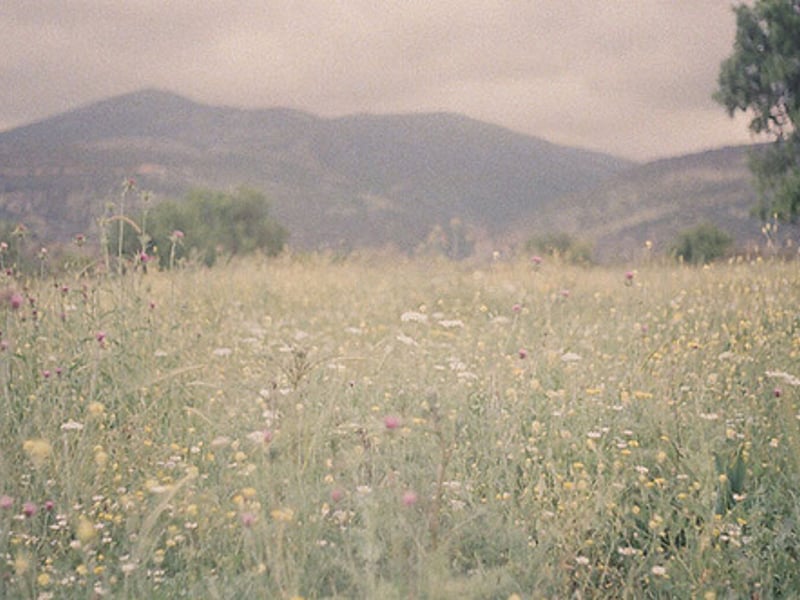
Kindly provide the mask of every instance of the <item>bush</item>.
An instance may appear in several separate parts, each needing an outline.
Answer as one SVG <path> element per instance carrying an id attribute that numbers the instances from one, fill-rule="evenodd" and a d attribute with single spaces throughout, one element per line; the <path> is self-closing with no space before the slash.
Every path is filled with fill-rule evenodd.
<path id="1" fill-rule="evenodd" d="M 214 265 L 220 255 L 244 255 L 259 251 L 271 256 L 279 254 L 283 249 L 288 235 L 286 230 L 270 216 L 268 201 L 259 191 L 242 188 L 231 193 L 202 189 L 193 190 L 182 200 L 166 200 L 153 207 L 146 215 L 146 230 L 143 226 L 141 231 L 134 231 L 132 221 L 126 220 L 124 226 L 125 243 L 123 251 L 127 256 L 143 250 L 149 254 L 157 253 L 160 266 L 166 268 L 173 266 L 175 262 L 190 257 L 194 258 L 208 266 Z M 109 243 L 112 254 L 116 252 L 118 236 L 116 226 L 111 228 Z"/>
<path id="2" fill-rule="evenodd" d="M 704 223 L 682 232 L 673 246 L 672 253 L 678 260 L 693 264 L 704 264 L 718 259 L 725 256 L 733 242 L 733 238 L 726 232 L 712 224 Z"/>
<path id="3" fill-rule="evenodd" d="M 559 258 L 571 264 L 589 264 L 593 261 L 591 257 L 592 253 L 591 246 L 585 242 L 577 239 L 565 232 L 555 232 L 540 235 L 532 238 L 527 242 L 525 247 L 527 252 L 535 252 Z"/>

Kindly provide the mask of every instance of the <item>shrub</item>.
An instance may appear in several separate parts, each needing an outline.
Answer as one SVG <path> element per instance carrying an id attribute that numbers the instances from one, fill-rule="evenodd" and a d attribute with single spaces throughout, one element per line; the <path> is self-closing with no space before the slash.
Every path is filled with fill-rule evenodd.
<path id="1" fill-rule="evenodd" d="M 726 232 L 712 224 L 704 223 L 680 233 L 677 240 L 673 246 L 672 253 L 678 260 L 693 264 L 704 264 L 718 259 L 726 255 L 733 241 L 732 237 Z"/>
<path id="2" fill-rule="evenodd" d="M 143 250 L 149 253 L 157 253 L 160 266 L 165 268 L 170 267 L 177 261 L 190 257 L 194 258 L 208 266 L 212 266 L 222 254 L 231 256 L 249 254 L 259 251 L 271 256 L 279 254 L 284 247 L 288 234 L 284 227 L 275 221 L 270 214 L 268 202 L 261 192 L 249 189 L 241 188 L 232 193 L 201 189 L 193 190 L 182 200 L 166 200 L 152 207 L 146 215 L 146 230 L 134 231 L 132 221 L 126 220 L 124 227 L 126 244 L 123 251 L 127 256 Z M 109 239 L 112 254 L 117 250 L 116 227 L 112 227 Z"/>
<path id="3" fill-rule="evenodd" d="M 591 247 L 588 243 L 578 239 L 567 233 L 563 232 L 554 232 L 538 235 L 528 240 L 525 247 L 527 252 L 535 252 L 559 258 L 571 264 L 590 264 L 592 261 L 592 251 Z"/>

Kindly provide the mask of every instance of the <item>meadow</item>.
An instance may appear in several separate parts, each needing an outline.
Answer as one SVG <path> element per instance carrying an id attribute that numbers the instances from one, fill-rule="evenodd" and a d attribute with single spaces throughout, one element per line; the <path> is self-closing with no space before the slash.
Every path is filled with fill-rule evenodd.
<path id="1" fill-rule="evenodd" d="M 635 270 L 572 267 L 547 260 L 498 260 L 481 265 L 405 259 L 310 256 L 236 260 L 224 267 L 132 272 L 121 276 L 24 279 L 6 273 L 0 319 L 0 597 L 9 598 L 670 598 L 788 598 L 800 593 L 800 429 L 800 270 L 795 262 L 741 260 L 700 268 L 642 262 Z"/>

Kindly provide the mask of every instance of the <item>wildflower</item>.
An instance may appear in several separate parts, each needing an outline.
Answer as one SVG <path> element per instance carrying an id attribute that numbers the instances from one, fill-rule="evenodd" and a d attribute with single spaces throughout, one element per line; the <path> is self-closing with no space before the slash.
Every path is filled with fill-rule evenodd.
<path id="1" fill-rule="evenodd" d="M 463 328 L 464 326 L 463 322 L 458 319 L 452 319 L 450 320 L 443 320 L 439 321 L 439 325 L 445 328 Z"/>
<path id="2" fill-rule="evenodd" d="M 74 238 L 74 242 L 78 247 L 82 247 L 85 243 L 86 242 L 86 238 L 84 234 L 76 234 Z"/>
<path id="3" fill-rule="evenodd" d="M 542 257 L 538 255 L 534 255 L 531 259 L 531 262 L 536 266 L 540 265 L 543 261 Z"/>
<path id="4" fill-rule="evenodd" d="M 774 397 L 778 398 L 781 397 L 782 393 L 782 392 L 781 388 L 777 387 L 776 386 L 773 390 L 773 393 Z"/>
<path id="5" fill-rule="evenodd" d="M 92 542 L 96 536 L 96 532 L 94 526 L 90 520 L 84 516 L 80 516 L 76 525 L 75 533 L 78 540 L 84 545 Z"/>
<path id="6" fill-rule="evenodd" d="M 37 506 L 32 502 L 28 501 L 23 504 L 22 512 L 26 518 L 31 518 L 36 514 L 37 510 Z"/>
<path id="7" fill-rule="evenodd" d="M 340 502 L 344 497 L 344 493 L 340 488 L 336 488 L 331 491 L 331 500 L 336 503 Z"/>
<path id="8" fill-rule="evenodd" d="M 31 461 L 37 468 L 43 465 L 50 455 L 52 450 L 50 443 L 43 439 L 39 438 L 26 440 L 23 444 L 23 450 L 28 456 Z"/>
<path id="9" fill-rule="evenodd" d="M 521 305 L 517 303 L 512 306 L 512 310 L 514 313 L 518 313 L 521 312 L 522 308 L 522 306 Z"/>
<path id="10" fill-rule="evenodd" d="M 104 469 L 107 464 L 109 459 L 109 455 L 104 451 L 102 449 L 98 449 L 95 453 L 94 457 L 94 461 L 98 469 Z"/>
<path id="11" fill-rule="evenodd" d="M 267 429 L 260 430 L 254 431 L 248 434 L 247 438 L 254 443 L 261 444 L 268 444 L 272 441 L 273 435 L 271 430 Z"/>
<path id="12" fill-rule="evenodd" d="M 567 298 L 569 297 L 570 293 L 571 292 L 567 289 L 562 289 L 560 293 L 561 296 L 566 299 Z"/>
<path id="13" fill-rule="evenodd" d="M 19 293 L 13 292 L 9 298 L 9 302 L 10 306 L 13 310 L 17 310 L 23 305 L 24 299 Z"/>
<path id="14" fill-rule="evenodd" d="M 251 512 L 245 512 L 241 514 L 241 521 L 243 526 L 247 528 L 252 527 L 256 520 L 256 515 Z"/>
<path id="15" fill-rule="evenodd" d="M 424 323 L 428 321 L 428 316 L 424 313 L 413 311 L 408 311 L 401 314 L 401 322 L 417 322 Z"/>
<path id="16" fill-rule="evenodd" d="M 417 495 L 413 490 L 408 490 L 403 494 L 402 498 L 402 502 L 404 506 L 409 507 L 415 505 L 418 499 Z"/>
<path id="17" fill-rule="evenodd" d="M 528 354 L 526 349 L 524 348 L 520 348 L 518 351 L 518 355 L 520 359 L 523 359 L 527 358 Z"/>
<path id="18" fill-rule="evenodd" d="M 95 337 L 97 341 L 101 346 L 104 345 L 107 336 L 106 332 L 101 330 L 101 331 L 96 332 Z"/>
<path id="19" fill-rule="evenodd" d="M 294 511 L 289 508 L 279 508 L 271 511 L 270 515 L 275 521 L 287 523 L 292 521 L 294 517 Z"/>
<path id="20" fill-rule="evenodd" d="M 170 236 L 170 240 L 174 243 L 177 243 L 184 238 L 184 232 L 180 230 L 174 230 Z"/>
<path id="21" fill-rule="evenodd" d="M 15 573 L 18 576 L 22 576 L 27 572 L 30 565 L 30 562 L 27 556 L 23 554 L 16 557 L 13 564 Z"/>
<path id="22" fill-rule="evenodd" d="M 97 401 L 91 401 L 87 407 L 87 411 L 90 417 L 95 418 L 99 418 L 103 416 L 105 408 L 103 404 Z"/>
<path id="23" fill-rule="evenodd" d="M 780 371 L 767 371 L 766 374 L 769 377 L 778 378 L 782 380 L 787 384 L 793 386 L 800 386 L 800 378 L 788 373 Z"/>
<path id="24" fill-rule="evenodd" d="M 667 572 L 665 567 L 661 565 L 656 565 L 651 568 L 651 573 L 656 576 L 662 577 L 666 577 Z"/>
<path id="25" fill-rule="evenodd" d="M 37 577 L 36 582 L 37 580 L 37 584 L 41 587 L 47 587 L 50 583 L 51 580 L 49 575 L 46 573 L 40 573 Z"/>
<path id="26" fill-rule="evenodd" d="M 0 509 L 7 510 L 12 508 L 14 502 L 13 498 L 7 495 L 2 495 L 0 498 Z"/>
<path id="27" fill-rule="evenodd" d="M 83 424 L 73 420 L 69 420 L 61 425 L 60 429 L 63 431 L 80 431 L 84 428 Z"/>
<path id="28" fill-rule="evenodd" d="M 400 420 L 398 417 L 389 415 L 384 418 L 384 424 L 387 430 L 392 430 L 397 429 L 400 425 Z"/>
<path id="29" fill-rule="evenodd" d="M 55 509 L 55 504 L 53 500 L 46 500 L 44 504 L 44 508 L 47 512 L 51 512 Z"/>

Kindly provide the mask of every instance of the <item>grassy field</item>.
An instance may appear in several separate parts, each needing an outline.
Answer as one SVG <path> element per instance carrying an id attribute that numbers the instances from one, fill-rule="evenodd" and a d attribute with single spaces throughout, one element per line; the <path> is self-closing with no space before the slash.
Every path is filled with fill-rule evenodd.
<path id="1" fill-rule="evenodd" d="M 635 272 L 518 261 L 472 266 L 383 259 L 294 258 L 234 263 L 224 268 L 26 283 L 7 276 L 0 317 L 0 597 L 17 598 L 654 598 L 791 598 L 800 592 L 800 431 L 800 269 L 796 263 L 743 262 L 700 269 L 645 264 Z"/>

